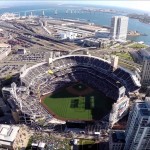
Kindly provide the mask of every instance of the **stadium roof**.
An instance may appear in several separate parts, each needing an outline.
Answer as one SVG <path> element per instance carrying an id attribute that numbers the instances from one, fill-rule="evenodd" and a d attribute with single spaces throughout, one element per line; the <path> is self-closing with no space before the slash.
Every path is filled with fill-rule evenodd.
<path id="1" fill-rule="evenodd" d="M 101 60 L 102 61 L 106 62 L 110 64 L 110 61 L 108 61 L 104 59 L 98 57 L 85 55 L 64 55 L 66 56 L 57 57 L 54 59 L 53 60 L 53 61 L 65 58 L 69 57 L 78 56 L 85 57 L 89 57 Z M 30 67 L 26 69 L 27 70 L 23 72 L 20 76 L 20 77 L 24 77 L 28 71 L 32 69 L 42 65 L 47 64 L 47 62 L 41 62 L 43 63 L 39 63 Z"/>
<path id="2" fill-rule="evenodd" d="M 85 55 L 64 55 L 66 56 L 57 57 L 52 60 L 55 61 L 56 61 L 60 59 L 71 57 L 78 57 L 76 56 L 81 57 L 87 57 L 96 59 L 107 63 L 110 65 L 111 65 L 111 62 L 109 61 L 98 57 Z M 140 87 L 142 85 L 140 83 L 134 74 L 130 71 L 129 70 L 122 67 L 118 67 L 123 70 L 124 70 L 124 71 L 129 73 L 131 76 L 135 84 Z M 42 65 L 47 64 L 47 62 L 43 62 L 38 64 L 37 64 L 31 67 L 26 69 L 27 70 L 23 72 L 20 76 L 22 78 L 27 75 L 25 74 L 30 70 L 37 67 Z M 53 71 L 49 70 L 48 71 L 49 74 L 53 74 Z"/>

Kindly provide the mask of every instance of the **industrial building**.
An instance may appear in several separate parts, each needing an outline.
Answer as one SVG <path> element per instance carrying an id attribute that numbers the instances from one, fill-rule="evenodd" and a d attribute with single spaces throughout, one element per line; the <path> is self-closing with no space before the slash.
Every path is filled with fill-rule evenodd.
<path id="1" fill-rule="evenodd" d="M 146 101 L 139 101 L 141 100 L 136 101 L 132 108 L 128 118 L 128 120 L 125 134 L 126 134 L 125 142 L 125 146 L 124 150 L 148 150 L 150 147 L 150 98 L 148 97 L 144 100 Z"/>
<path id="2" fill-rule="evenodd" d="M 106 30 L 102 30 L 100 31 L 96 31 L 95 33 L 95 37 L 98 38 L 109 38 L 110 36 L 110 31 Z"/>
<path id="3" fill-rule="evenodd" d="M 92 34 L 92 32 L 81 29 L 76 28 L 78 27 L 74 28 L 73 28 L 69 26 L 70 27 L 66 26 L 52 25 L 54 26 L 49 26 L 49 28 L 53 30 L 57 30 L 58 32 L 62 31 L 60 32 L 69 32 L 67 33 L 71 32 L 76 33 L 80 35 L 83 35 L 84 37 L 89 36 L 93 35 Z"/>
<path id="4" fill-rule="evenodd" d="M 0 61 L 3 59 L 8 56 L 8 55 L 11 51 L 11 46 L 8 44 L 0 44 Z"/>
<path id="5" fill-rule="evenodd" d="M 0 20 L 10 20 L 19 19 L 21 17 L 17 14 L 11 13 L 5 13 L 1 15 L 0 16 Z"/>
<path id="6" fill-rule="evenodd" d="M 5 148 L 11 150 L 15 149 L 16 142 L 15 141 L 18 135 L 18 134 L 20 127 L 10 125 L 6 125 L 2 124 L 0 126 L 0 148 Z"/>
<path id="7" fill-rule="evenodd" d="M 19 48 L 17 52 L 17 54 L 26 54 L 27 50 L 26 52 L 26 49 L 22 48 Z"/>
<path id="8" fill-rule="evenodd" d="M 111 29 L 110 31 L 112 39 L 125 40 L 126 40 L 128 28 L 128 17 L 122 16 L 114 16 L 113 18 L 112 16 L 111 23 Z"/>
<path id="9" fill-rule="evenodd" d="M 71 40 L 76 39 L 78 34 L 77 33 L 69 32 L 60 32 L 59 34 L 58 32 L 57 38 L 59 38 L 63 40 L 63 39 L 67 39 Z"/>
<path id="10" fill-rule="evenodd" d="M 111 45 L 111 40 L 110 40 L 107 38 L 86 38 L 84 41 L 84 45 L 90 47 L 104 48 L 105 48 Z"/>

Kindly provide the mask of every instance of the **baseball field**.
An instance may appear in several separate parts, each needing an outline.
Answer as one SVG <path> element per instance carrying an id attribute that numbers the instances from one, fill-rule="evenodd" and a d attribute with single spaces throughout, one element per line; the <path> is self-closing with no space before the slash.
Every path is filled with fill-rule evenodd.
<path id="1" fill-rule="evenodd" d="M 98 120 L 102 118 L 104 116 L 110 111 L 112 106 L 113 100 L 112 100 L 108 98 L 103 94 L 97 91 L 96 91 L 89 87 L 81 83 L 78 83 L 74 85 L 63 89 L 56 92 L 50 95 L 47 95 L 42 98 L 42 105 L 55 117 L 64 120 L 83 120 L 87 121 L 92 120 Z"/>

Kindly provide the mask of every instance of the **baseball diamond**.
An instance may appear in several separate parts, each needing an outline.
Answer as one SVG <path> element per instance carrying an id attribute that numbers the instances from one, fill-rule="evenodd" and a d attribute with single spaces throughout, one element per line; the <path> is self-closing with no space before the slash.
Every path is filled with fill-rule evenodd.
<path id="1" fill-rule="evenodd" d="M 54 116 L 59 119 L 64 120 L 83 120 L 87 121 L 94 120 L 99 120 L 111 110 L 112 102 L 113 104 L 114 100 L 110 99 L 100 92 L 97 91 L 81 83 L 78 83 L 71 86 L 64 88 L 53 94 L 49 94 L 43 97 L 42 98 L 42 105 Z"/>

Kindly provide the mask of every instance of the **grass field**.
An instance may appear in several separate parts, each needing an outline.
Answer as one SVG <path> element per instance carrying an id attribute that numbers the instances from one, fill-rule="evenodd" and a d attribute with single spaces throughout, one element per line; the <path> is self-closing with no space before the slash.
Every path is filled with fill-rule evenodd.
<path id="1" fill-rule="evenodd" d="M 147 48 L 149 46 L 144 45 L 146 44 L 135 43 L 131 45 L 130 48 L 139 49 L 143 48 Z"/>
<path id="2" fill-rule="evenodd" d="M 132 61 L 133 60 L 129 52 L 112 52 L 112 54 L 120 57 L 120 58 Z"/>
<path id="3" fill-rule="evenodd" d="M 61 117 L 62 119 L 71 120 L 96 120 L 101 118 L 109 112 L 111 108 L 112 104 L 112 100 L 107 98 L 106 96 L 101 93 L 96 91 L 94 91 L 91 93 L 87 95 L 80 97 L 82 96 L 77 96 L 70 93 L 65 89 L 62 89 L 62 90 L 50 96 L 46 97 L 43 101 L 43 102 L 51 112 L 57 116 Z M 80 88 L 81 90 L 81 85 Z"/>

